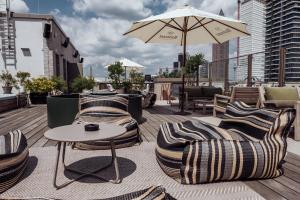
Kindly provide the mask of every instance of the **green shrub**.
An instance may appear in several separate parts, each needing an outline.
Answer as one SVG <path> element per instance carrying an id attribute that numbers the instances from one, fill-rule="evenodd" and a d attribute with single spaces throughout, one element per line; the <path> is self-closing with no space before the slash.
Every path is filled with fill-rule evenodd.
<path id="1" fill-rule="evenodd" d="M 77 92 L 80 93 L 85 89 L 92 90 L 96 83 L 94 79 L 92 78 L 80 77 L 78 77 L 74 79 L 72 83 L 72 88 L 73 92 Z"/>
<path id="2" fill-rule="evenodd" d="M 67 82 L 63 79 L 60 77 L 52 77 L 52 79 L 51 79 L 54 84 L 54 89 L 56 94 L 58 91 L 65 92 L 67 91 Z"/>
<path id="3" fill-rule="evenodd" d="M 55 84 L 53 81 L 44 77 L 42 78 L 34 78 L 31 80 L 29 80 L 25 81 L 25 88 L 26 90 L 31 92 L 32 93 L 45 93 L 52 92 L 54 90 Z"/>

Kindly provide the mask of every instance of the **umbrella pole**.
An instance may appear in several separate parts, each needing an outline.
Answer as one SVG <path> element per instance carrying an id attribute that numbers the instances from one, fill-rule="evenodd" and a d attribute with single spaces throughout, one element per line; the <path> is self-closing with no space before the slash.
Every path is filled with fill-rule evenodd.
<path id="1" fill-rule="evenodd" d="M 186 23 L 185 24 L 184 29 L 185 29 L 183 33 L 183 57 L 182 74 L 182 83 L 181 98 L 180 111 L 174 114 L 183 115 L 187 115 L 192 114 L 184 111 L 185 95 L 185 74 L 186 58 L 186 44 L 187 32 L 187 28 Z M 185 22 L 188 20 L 186 19 L 185 19 Z"/>

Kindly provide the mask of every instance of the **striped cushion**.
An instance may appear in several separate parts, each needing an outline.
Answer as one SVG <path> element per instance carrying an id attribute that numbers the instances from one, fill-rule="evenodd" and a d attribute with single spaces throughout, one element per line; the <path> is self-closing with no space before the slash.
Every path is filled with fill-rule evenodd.
<path id="1" fill-rule="evenodd" d="M 115 141 L 116 148 L 121 148 L 131 146 L 141 142 L 141 138 L 140 136 L 138 124 L 130 115 L 127 111 L 125 111 L 119 107 L 113 107 L 120 100 L 124 100 L 124 98 L 120 97 L 114 98 L 116 97 L 110 97 L 106 98 L 96 98 L 93 104 L 97 106 L 93 106 L 90 104 L 80 111 L 76 118 L 75 123 L 95 123 L 104 122 L 113 123 L 117 124 L 126 128 L 127 132 L 121 136 L 115 138 L 114 143 Z M 80 149 L 110 149 L 110 141 L 102 141 L 92 142 L 76 143 L 75 146 Z M 119 99 L 118 101 L 115 99 Z M 108 101 L 112 100 L 112 102 Z"/>
<path id="2" fill-rule="evenodd" d="M 142 190 L 119 196 L 106 199 L 100 199 L 103 200 L 176 200 L 172 196 L 167 193 L 166 194 L 165 188 L 164 188 L 160 186 L 152 186 L 152 187 Z"/>
<path id="3" fill-rule="evenodd" d="M 81 110 L 84 109 L 97 106 L 110 107 L 121 109 L 121 110 L 126 111 L 128 110 L 128 101 L 126 98 L 118 96 L 97 96 L 89 95 L 91 96 L 84 97 L 80 99 L 81 109 Z"/>
<path id="4" fill-rule="evenodd" d="M 241 101 L 237 101 L 232 103 L 228 104 L 224 115 L 224 119 L 220 123 L 219 127 L 229 130 L 233 131 L 238 132 L 251 140 L 259 139 L 259 140 L 263 139 L 266 134 L 270 129 L 279 114 L 279 110 L 274 110 L 262 108 L 263 109 L 255 108 L 251 107 Z"/>
<path id="5" fill-rule="evenodd" d="M 8 189 L 17 183 L 24 172 L 26 168 L 28 159 L 29 152 L 28 149 L 26 139 L 20 130 L 9 132 L 8 134 L 0 136 L 0 146 L 1 150 L 0 155 L 0 193 L 1 193 Z"/>
<path id="6" fill-rule="evenodd" d="M 228 130 L 218 127 L 199 122 L 187 122 L 175 124 L 166 123 L 161 126 L 158 136 L 157 146 L 156 150 L 157 160 L 164 172 L 176 180 L 184 184 L 192 184 L 241 179 L 264 178 L 271 178 L 279 176 L 283 173 L 281 166 L 286 152 L 286 138 L 295 116 L 295 110 L 291 109 L 278 111 L 270 111 L 275 117 L 268 130 L 263 131 L 264 136 L 259 139 L 253 134 L 250 136 L 240 130 L 232 131 L 237 129 L 237 124 L 234 128 L 228 127 Z M 257 114 L 267 112 L 256 110 L 254 113 L 249 107 L 249 115 L 258 116 L 264 116 Z M 239 111 L 237 107 L 235 107 L 237 113 L 242 113 L 247 117 L 245 108 Z M 257 126 L 252 130 L 257 132 Z M 258 123 L 252 121 L 251 123 L 258 124 Z"/>

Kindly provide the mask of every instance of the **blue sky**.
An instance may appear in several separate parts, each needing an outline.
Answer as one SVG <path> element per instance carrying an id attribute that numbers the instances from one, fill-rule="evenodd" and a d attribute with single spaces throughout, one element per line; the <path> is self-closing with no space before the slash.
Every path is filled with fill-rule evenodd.
<path id="1" fill-rule="evenodd" d="M 124 37 L 122 34 L 128 30 L 132 22 L 154 15 L 183 6 L 187 4 L 203 10 L 217 14 L 222 7 L 226 16 L 235 17 L 236 13 L 236 0 L 230 0 L 226 1 L 222 0 L 205 0 L 111 0 L 11 0 L 11 9 L 17 12 L 25 12 L 49 14 L 54 15 L 64 30 L 70 37 L 72 41 L 85 59 L 85 67 L 93 66 L 93 71 L 97 76 L 104 77 L 107 71 L 103 67 L 123 57 L 130 59 L 147 67 L 145 73 L 155 74 L 160 67 L 172 67 L 173 60 L 176 60 L 177 54 L 181 52 L 183 48 L 172 45 L 146 44 L 136 39 Z M 204 53 L 207 59 L 211 60 L 211 45 L 197 45 L 187 47 L 191 55 L 200 52 Z M 230 54 L 233 56 L 235 52 L 234 40 L 231 44 L 231 49 Z"/>

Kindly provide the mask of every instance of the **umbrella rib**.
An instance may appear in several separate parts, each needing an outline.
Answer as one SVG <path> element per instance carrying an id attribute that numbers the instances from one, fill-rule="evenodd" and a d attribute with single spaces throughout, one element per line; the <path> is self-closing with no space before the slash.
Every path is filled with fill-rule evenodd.
<path id="1" fill-rule="evenodd" d="M 203 23 L 201 22 L 200 21 L 198 18 L 194 17 L 198 22 L 199 20 L 199 22 L 203 27 L 213 38 L 218 44 L 221 44 L 217 39 L 205 26 L 206 25 L 201 24 Z"/>
<path id="2" fill-rule="evenodd" d="M 153 40 L 153 36 L 154 37 L 166 27 L 172 20 L 171 20 L 167 23 L 161 28 L 153 35 L 144 43 L 148 43 L 152 38 Z"/>
<path id="3" fill-rule="evenodd" d="M 182 27 L 177 23 L 179 22 L 175 22 L 177 21 L 173 19 L 175 18 L 171 18 L 171 19 L 181 30 L 182 31 L 183 31 L 183 27 Z"/>
<path id="4" fill-rule="evenodd" d="M 193 28 L 188 29 L 188 31 L 191 31 L 195 29 L 199 28 L 212 22 L 214 21 L 212 19 L 211 21 L 207 22 Z"/>
<path id="5" fill-rule="evenodd" d="M 167 25 L 168 27 L 173 28 L 177 30 L 182 31 L 181 29 L 176 27 L 176 26 L 169 24 L 168 23 L 161 20 L 158 20 L 161 22 Z"/>
<path id="6" fill-rule="evenodd" d="M 189 31 L 194 28 L 198 23 L 199 25 L 199 21 L 198 20 L 194 25 L 193 25 L 187 30 Z M 200 20 L 201 22 L 206 19 L 205 16 L 204 18 Z"/>
<path id="7" fill-rule="evenodd" d="M 214 21 L 223 25 L 231 28 L 237 31 L 245 34 L 249 36 L 250 36 L 250 34 L 246 32 L 241 30 L 229 25 L 214 19 L 211 19 Z"/>
<path id="8" fill-rule="evenodd" d="M 153 20 L 155 21 L 152 21 L 148 23 L 134 29 L 123 34 L 124 35 L 126 35 L 139 29 L 149 25 L 157 21 L 158 20 Z"/>

